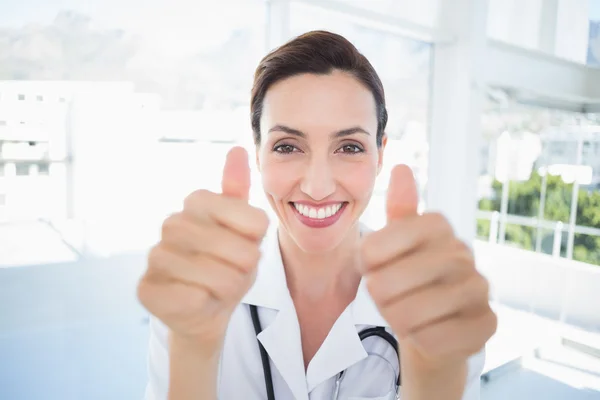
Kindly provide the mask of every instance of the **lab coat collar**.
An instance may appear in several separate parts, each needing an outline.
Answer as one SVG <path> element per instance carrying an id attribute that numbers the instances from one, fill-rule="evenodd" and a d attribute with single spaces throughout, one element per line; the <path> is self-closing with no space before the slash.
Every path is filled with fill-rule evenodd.
<path id="1" fill-rule="evenodd" d="M 261 245 L 261 258 L 257 270 L 257 275 L 254 284 L 242 300 L 243 303 L 264 307 L 276 310 L 281 310 L 291 299 L 287 284 L 279 244 L 277 232 L 277 227 L 270 227 Z"/>
<path id="2" fill-rule="evenodd" d="M 257 276 L 254 284 L 242 301 L 244 303 L 278 310 L 277 316 L 267 327 L 263 322 L 263 330 L 257 337 L 264 347 L 296 399 L 308 400 L 308 393 L 321 383 L 366 357 L 367 353 L 360 340 L 357 330 L 366 326 L 389 326 L 380 314 L 367 290 L 364 279 L 361 281 L 355 300 L 350 304 L 337 320 L 321 347 L 310 362 L 305 375 L 301 344 L 300 328 L 295 308 L 288 289 L 281 255 L 276 227 L 269 231 L 261 247 L 262 257 L 258 267 Z M 361 227 L 361 231 L 365 232 L 367 228 Z"/>

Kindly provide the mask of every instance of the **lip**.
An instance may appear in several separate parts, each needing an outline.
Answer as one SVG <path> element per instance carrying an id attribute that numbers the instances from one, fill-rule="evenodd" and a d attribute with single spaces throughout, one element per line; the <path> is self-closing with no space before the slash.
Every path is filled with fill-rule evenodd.
<path id="1" fill-rule="evenodd" d="M 289 205 L 296 216 L 303 224 L 311 228 L 325 228 L 330 226 L 337 222 L 341 216 L 345 209 L 348 203 L 343 201 L 341 206 L 337 213 L 329 217 L 322 219 L 316 219 L 305 216 L 300 213 L 295 207 L 293 203 L 289 203 Z M 314 203 L 304 202 L 297 202 L 295 203 L 315 207 L 322 207 L 331 204 L 338 204 L 341 202 L 335 202 L 321 203 L 315 206 Z"/>
<path id="2" fill-rule="evenodd" d="M 308 201 L 295 201 L 292 203 L 308 206 L 314 208 L 319 208 L 331 205 L 336 205 L 341 203 L 344 204 L 347 202 L 341 201 L 330 201 L 318 203 L 316 203 Z"/>

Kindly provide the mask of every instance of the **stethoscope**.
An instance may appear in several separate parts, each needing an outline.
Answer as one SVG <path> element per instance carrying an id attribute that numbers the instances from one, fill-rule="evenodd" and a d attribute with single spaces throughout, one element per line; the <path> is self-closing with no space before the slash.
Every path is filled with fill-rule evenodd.
<path id="1" fill-rule="evenodd" d="M 259 346 L 264 374 L 267 396 L 267 400 L 275 400 L 274 390 L 270 364 L 268 355 L 264 347 L 261 342 L 257 340 Z M 394 336 L 386 331 L 384 327 L 373 327 L 362 330 L 359 334 L 359 337 L 361 341 L 369 337 L 377 336 L 383 339 L 392 346 L 398 357 L 399 357 L 398 343 Z M 250 305 L 250 312 L 256 335 L 263 331 L 262 329 L 256 305 Z M 341 371 L 336 378 L 334 393 L 332 399 L 337 400 L 342 379 L 345 371 Z M 398 395 L 398 390 L 400 386 L 400 373 L 398 373 L 395 383 L 396 395 Z"/>

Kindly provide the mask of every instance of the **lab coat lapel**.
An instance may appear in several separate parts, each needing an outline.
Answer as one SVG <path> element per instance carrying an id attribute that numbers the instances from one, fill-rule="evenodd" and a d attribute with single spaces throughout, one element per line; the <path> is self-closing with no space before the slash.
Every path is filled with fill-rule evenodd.
<path id="1" fill-rule="evenodd" d="M 326 380 L 334 376 L 362 359 L 366 358 L 367 354 L 360 340 L 352 317 L 351 306 L 349 306 L 340 316 L 333 326 L 331 330 L 320 348 L 311 361 L 307 370 L 307 383 L 309 392 Z"/>
<path id="2" fill-rule="evenodd" d="M 279 311 L 274 321 L 258 335 L 258 338 L 265 348 L 274 365 L 280 373 L 292 392 L 295 399 L 302 400 L 308 400 L 308 395 L 301 343 L 300 329 L 296 313 L 291 299 L 287 305 Z"/>
<path id="3" fill-rule="evenodd" d="M 302 350 L 300 328 L 296 312 L 287 285 L 279 244 L 276 227 L 273 227 L 265 239 L 262 249 L 263 256 L 259 265 L 255 283 L 243 300 L 244 303 L 256 305 L 260 307 L 273 309 L 278 311 L 273 321 L 261 321 L 263 330 L 257 337 L 267 352 L 273 364 L 277 369 L 293 394 L 294 398 L 300 400 L 309 400 L 308 395 Z"/>

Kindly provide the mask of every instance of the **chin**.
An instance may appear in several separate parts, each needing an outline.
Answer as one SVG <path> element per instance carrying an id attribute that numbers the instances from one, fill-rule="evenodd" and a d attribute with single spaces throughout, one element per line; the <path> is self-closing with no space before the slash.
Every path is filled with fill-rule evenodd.
<path id="1" fill-rule="evenodd" d="M 312 254 L 326 253 L 334 250 L 343 240 L 343 235 L 335 235 L 331 234 L 327 235 L 321 234 L 316 234 L 310 235 L 310 233 L 302 232 L 303 233 L 293 232 L 288 232 L 301 250 L 307 253 Z"/>

